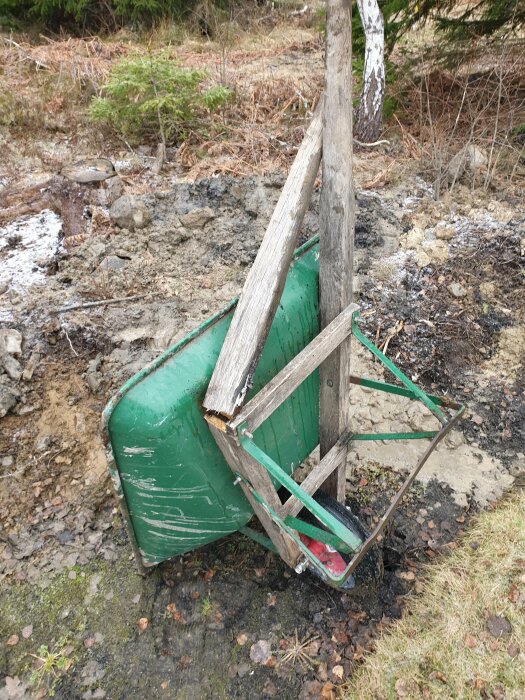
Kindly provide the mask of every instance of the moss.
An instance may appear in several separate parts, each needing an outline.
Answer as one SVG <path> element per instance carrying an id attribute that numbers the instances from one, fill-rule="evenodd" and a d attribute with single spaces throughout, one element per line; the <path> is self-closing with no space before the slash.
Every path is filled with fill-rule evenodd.
<path id="1" fill-rule="evenodd" d="M 0 595 L 0 638 L 5 639 L 16 633 L 20 641 L 14 646 L 2 646 L 0 661 L 1 672 L 11 675 L 22 675 L 32 668 L 33 656 L 42 645 L 56 651 L 66 645 L 71 645 L 75 653 L 83 648 L 84 639 L 98 632 L 103 633 L 105 646 L 119 645 L 133 638 L 136 632 L 137 606 L 131 602 L 134 595 L 141 593 L 141 610 L 147 601 L 147 591 L 153 589 L 136 572 L 125 556 L 118 561 L 112 562 L 98 561 L 85 567 L 75 567 L 55 576 L 46 588 L 29 583 L 25 583 L 7 588 Z M 21 630 L 29 624 L 33 626 L 32 634 L 27 640 L 22 637 Z M 70 578 L 71 570 L 76 573 L 76 578 Z"/>

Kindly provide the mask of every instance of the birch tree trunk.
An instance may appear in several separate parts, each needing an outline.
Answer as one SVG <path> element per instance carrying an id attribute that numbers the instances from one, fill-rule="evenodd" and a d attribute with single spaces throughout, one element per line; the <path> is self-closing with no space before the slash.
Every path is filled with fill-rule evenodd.
<path id="1" fill-rule="evenodd" d="M 384 23 L 382 14 L 378 4 L 378 0 L 357 0 L 358 7 L 365 36 L 365 57 L 360 104 L 358 109 L 355 130 L 355 136 L 360 141 L 368 143 L 378 140 L 381 126 L 385 84 L 384 51 Z"/>

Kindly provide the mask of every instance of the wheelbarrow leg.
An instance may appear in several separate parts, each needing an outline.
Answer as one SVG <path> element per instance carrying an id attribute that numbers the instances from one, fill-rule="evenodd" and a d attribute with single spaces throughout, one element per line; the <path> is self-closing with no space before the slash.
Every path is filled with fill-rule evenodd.
<path id="1" fill-rule="evenodd" d="M 243 490 L 254 511 L 274 545 L 279 555 L 290 567 L 295 568 L 300 554 L 298 547 L 294 542 L 272 519 L 267 510 L 253 497 L 252 492 L 245 482 L 249 484 L 262 496 L 269 507 L 276 512 L 280 511 L 281 503 L 276 490 L 266 470 L 261 469 L 260 465 L 243 450 L 236 434 L 227 434 L 225 425 L 221 420 L 207 415 L 208 425 L 217 444 L 233 472 L 242 476 L 245 481 L 240 481 L 239 485 Z"/>

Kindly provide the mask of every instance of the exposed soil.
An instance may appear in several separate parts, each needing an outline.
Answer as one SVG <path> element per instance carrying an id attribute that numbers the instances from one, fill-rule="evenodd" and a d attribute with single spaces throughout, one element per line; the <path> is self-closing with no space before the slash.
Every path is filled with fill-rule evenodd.
<path id="1" fill-rule="evenodd" d="M 418 589 L 418 564 L 446 553 L 478 507 L 496 499 L 525 468 L 523 450 L 523 346 L 519 346 L 523 325 L 523 211 L 504 203 L 490 213 L 495 200 L 461 192 L 473 214 L 484 208 L 492 226 L 479 226 L 474 216 L 455 222 L 446 204 L 435 205 L 416 181 L 407 205 L 407 189 L 359 193 L 356 268 L 364 330 L 414 381 L 467 402 L 470 418 L 448 440 L 396 515 L 382 548 L 386 575 L 376 589 L 361 580 L 355 590 L 341 595 L 325 587 L 310 574 L 298 577 L 273 556 L 238 535 L 164 565 L 143 580 L 134 573 L 127 537 L 112 500 L 97 423 L 105 401 L 125 379 L 238 293 L 284 179 L 277 175 L 261 178 L 205 180 L 142 198 L 152 218 L 147 227 L 130 231 L 111 224 L 75 245 L 52 253 L 44 284 L 3 293 L 4 326 L 20 330 L 24 338 L 21 367 L 36 355 L 33 377 L 16 382 L 2 376 L 19 391 L 17 403 L 1 421 L 2 487 L 0 498 L 3 593 L 2 639 L 18 634 L 18 644 L 3 647 L 2 673 L 15 680 L 21 697 L 36 697 L 39 685 L 52 687 L 52 679 L 23 675 L 39 645 L 66 652 L 75 663 L 53 683 L 57 698 L 140 698 L 155 691 L 165 697 L 320 697 L 349 677 L 384 625 L 401 614 L 404 598 Z M 413 443 L 391 452 L 385 444 L 360 443 L 349 459 L 348 498 L 355 512 L 371 528 L 418 454 Z M 429 419 L 406 400 L 388 400 L 365 391 L 354 396 L 359 430 L 427 428 Z M 55 313 L 65 307 L 93 300 L 143 294 L 148 296 L 124 303 Z M 387 377 L 363 352 L 355 349 L 356 370 L 373 377 Z M 317 233 L 317 195 L 304 223 L 303 240 Z M 265 665 L 250 657 L 252 645 L 263 642 L 270 646 Z M 445 225 L 454 231 L 442 246 L 435 232 Z M 418 228 L 422 209 L 432 225 Z M 29 623 L 34 627 L 27 640 L 20 633 Z"/>
<path id="2" fill-rule="evenodd" d="M 525 211 L 521 192 L 494 181 L 491 193 L 473 187 L 472 173 L 435 203 L 430 184 L 415 176 L 416 164 L 397 157 L 400 144 L 393 139 L 390 153 L 362 152 L 355 157 L 358 211 L 356 227 L 355 286 L 365 333 L 415 382 L 467 404 L 466 420 L 439 446 L 394 518 L 380 547 L 386 574 L 376 586 L 359 576 L 356 589 L 342 594 L 326 587 L 310 573 L 295 575 L 275 557 L 239 534 L 162 565 L 142 579 L 136 572 L 129 542 L 110 487 L 98 422 L 105 403 L 127 378 L 222 307 L 240 291 L 284 182 L 283 173 L 294 154 L 322 78 L 322 51 L 312 32 L 296 27 L 286 50 L 277 49 L 280 37 L 269 35 L 264 49 L 242 45 L 214 68 L 239 95 L 225 119 L 227 134 L 202 145 L 203 159 L 192 148 L 170 148 L 162 176 L 153 175 L 154 148 L 148 143 L 126 152 L 89 132 L 81 118 L 71 133 L 63 132 L 72 117 L 57 102 L 34 103 L 35 115 L 24 107 L 25 118 L 42 129 L 27 143 L 13 125 L 0 135 L 7 156 L 0 172 L 0 196 L 0 331 L 20 331 L 23 346 L 0 357 L 0 698 L 128 698 L 330 698 L 374 645 L 374 638 L 402 612 L 406 598 L 420 591 L 420 565 L 450 552 L 475 511 L 490 506 L 525 473 L 525 255 Z M 420 443 L 354 443 L 348 462 L 347 503 L 371 529 L 421 452 Z M 437 426 L 428 413 L 410 402 L 356 387 L 352 395 L 355 429 L 361 432 L 431 430 Z M 113 55 L 125 55 L 126 44 L 54 42 L 46 55 L 50 71 L 38 80 L 60 80 L 64 65 L 77 55 L 72 89 L 88 71 L 92 81 L 103 79 Z M 97 144 L 108 149 L 118 174 L 104 183 L 73 185 L 57 174 L 63 165 L 92 154 Z M 356 345 L 353 357 L 355 372 L 390 382 L 389 374 Z M 39 46 L 10 55 L 6 73 L 16 86 L 21 65 L 42 58 Z M 184 64 L 198 68 L 211 62 L 201 45 L 178 52 Z M 318 187 L 298 243 L 318 233 Z M 122 194 L 131 196 L 130 210 L 119 218 L 111 207 Z M 45 673 L 36 657 L 46 658 L 55 652 L 64 663 Z M 14 105 L 27 105 L 32 97 L 23 93 Z"/>

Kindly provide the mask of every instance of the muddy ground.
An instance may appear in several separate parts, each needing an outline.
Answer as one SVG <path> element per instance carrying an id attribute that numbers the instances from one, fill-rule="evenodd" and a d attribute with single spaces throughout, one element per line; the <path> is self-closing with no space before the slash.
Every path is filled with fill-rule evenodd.
<path id="1" fill-rule="evenodd" d="M 419 564 L 446 555 L 479 507 L 491 507 L 525 470 L 524 437 L 525 353 L 524 278 L 525 218 L 524 199 L 511 190 L 487 193 L 461 185 L 436 204 L 427 183 L 413 175 L 384 189 L 358 191 L 356 284 L 365 333 L 414 380 L 435 393 L 444 393 L 468 404 L 466 419 L 438 449 L 393 521 L 383 545 L 385 578 L 374 587 L 361 580 L 354 591 L 342 594 L 326 588 L 308 573 L 298 576 L 257 545 L 237 534 L 157 568 L 144 579 L 137 574 L 126 532 L 112 496 L 99 429 L 100 411 L 123 381 L 229 301 L 241 287 L 283 183 L 282 175 L 238 179 L 216 178 L 181 183 L 131 198 L 125 216 L 107 215 L 113 199 L 127 190 L 126 180 L 90 186 L 92 229 L 80 240 L 63 239 L 56 216 L 48 212 L 18 220 L 0 230 L 2 268 L 0 314 L 4 343 L 0 429 L 0 606 L 0 698 L 44 697 L 53 693 L 58 698 L 299 698 L 329 697 L 373 646 L 376 635 L 401 613 L 406 597 L 419 592 Z M 413 442 L 394 447 L 381 443 L 359 443 L 351 454 L 348 467 L 348 501 L 370 527 L 418 454 Z M 431 418 L 405 400 L 388 399 L 356 388 L 354 420 L 360 431 L 432 429 Z M 355 369 L 372 377 L 388 378 L 358 347 L 354 352 Z M 317 191 L 300 236 L 303 241 L 317 233 Z M 85 306 L 93 301 L 133 296 L 137 298 L 111 305 Z"/>

